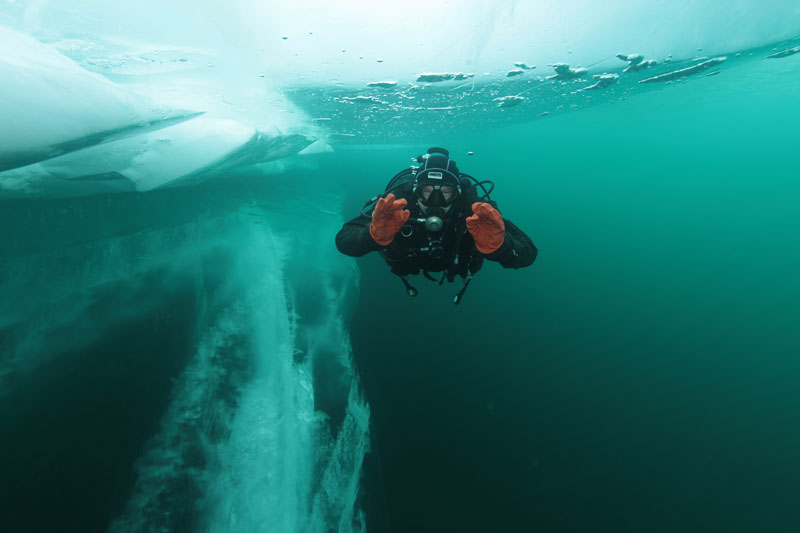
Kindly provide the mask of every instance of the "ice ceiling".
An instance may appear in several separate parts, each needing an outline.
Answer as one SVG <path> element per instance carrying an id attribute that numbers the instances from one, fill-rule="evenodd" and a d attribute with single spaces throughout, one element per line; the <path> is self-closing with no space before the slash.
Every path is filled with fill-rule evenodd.
<path id="1" fill-rule="evenodd" d="M 177 2 L 145 0 L 135 2 L 7 0 L 0 6 L 0 41 L 5 52 L 0 60 L 0 114 L 4 122 L 0 135 L 0 172 L 0 189 L 27 191 L 48 180 L 121 177 L 136 190 L 148 190 L 178 180 L 188 181 L 241 165 L 264 163 L 302 150 L 315 141 L 334 142 L 389 142 L 415 130 L 436 132 L 442 120 L 451 129 L 484 112 L 483 124 L 507 120 L 496 108 L 528 107 L 515 117 L 533 117 L 580 105 L 609 87 L 606 98 L 627 96 L 625 85 L 616 81 L 626 64 L 619 57 L 641 57 L 640 66 L 659 65 L 662 73 L 702 61 L 733 52 L 787 42 L 800 36 L 800 4 L 779 0 L 757 4 L 744 0 L 721 3 L 709 1 L 603 2 L 602 9 L 589 0 L 517 2 L 508 0 L 369 2 L 364 0 L 272 2 L 250 0 Z M 628 78 L 628 86 L 642 81 L 644 75 Z"/>

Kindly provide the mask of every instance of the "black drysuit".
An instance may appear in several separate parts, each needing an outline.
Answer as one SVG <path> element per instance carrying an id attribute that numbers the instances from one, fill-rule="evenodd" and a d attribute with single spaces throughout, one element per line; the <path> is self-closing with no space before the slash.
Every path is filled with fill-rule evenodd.
<path id="1" fill-rule="evenodd" d="M 411 182 L 393 191 L 397 198 L 406 198 L 411 215 L 407 223 L 388 246 L 381 246 L 374 241 L 369 232 L 370 218 L 362 215 L 346 222 L 335 238 L 337 247 L 343 254 L 355 257 L 360 257 L 371 251 L 379 251 L 394 273 L 400 276 L 413 275 L 423 272 L 444 272 L 449 282 L 457 275 L 464 277 L 477 272 L 485 259 L 497 262 L 506 268 L 520 268 L 532 265 L 537 255 L 537 250 L 530 238 L 505 217 L 505 240 L 499 249 L 490 254 L 482 254 L 476 248 L 472 235 L 467 231 L 465 219 L 473 214 L 471 207 L 474 202 L 479 200 L 474 186 L 470 185 L 462 190 L 461 194 L 452 205 L 451 212 L 444 219 L 446 223 L 442 232 L 436 233 L 428 232 L 423 223 L 413 221 L 425 217 L 414 196 Z M 492 207 L 497 207 L 493 201 L 487 201 Z"/>

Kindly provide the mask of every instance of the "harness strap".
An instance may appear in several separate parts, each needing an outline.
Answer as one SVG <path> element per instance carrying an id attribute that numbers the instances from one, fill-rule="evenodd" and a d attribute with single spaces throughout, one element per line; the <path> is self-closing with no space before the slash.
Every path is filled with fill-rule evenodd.
<path id="1" fill-rule="evenodd" d="M 415 297 L 418 293 L 417 289 L 412 286 L 408 281 L 406 276 L 400 276 L 401 279 L 406 289 L 407 294 L 411 297 Z"/>
<path id="2" fill-rule="evenodd" d="M 459 305 L 472 279 L 471 277 L 467 277 L 465 281 L 463 287 L 459 293 L 454 296 L 453 303 L 455 305 Z"/>

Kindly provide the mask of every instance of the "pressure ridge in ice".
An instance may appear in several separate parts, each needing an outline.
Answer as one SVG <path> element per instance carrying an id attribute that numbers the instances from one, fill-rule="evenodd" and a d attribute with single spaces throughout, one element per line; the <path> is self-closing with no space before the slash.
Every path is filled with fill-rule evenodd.
<path id="1" fill-rule="evenodd" d="M 0 26 L 0 42 L 5 53 L 0 58 L 0 114 L 4 120 L 0 134 L 0 190 L 44 192 L 62 180 L 127 180 L 128 188 L 143 191 L 170 184 L 198 180 L 214 172 L 278 159 L 298 152 L 313 142 L 313 138 L 297 133 L 284 133 L 276 127 L 258 127 L 212 113 L 205 114 L 206 109 L 178 109 L 173 105 L 161 105 L 152 99 L 83 68 L 54 48 L 18 31 Z"/>

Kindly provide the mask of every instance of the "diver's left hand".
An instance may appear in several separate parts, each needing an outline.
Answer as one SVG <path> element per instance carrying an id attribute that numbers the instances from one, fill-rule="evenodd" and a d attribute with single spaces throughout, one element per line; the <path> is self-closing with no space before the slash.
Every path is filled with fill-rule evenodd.
<path id="1" fill-rule="evenodd" d="M 500 248 L 504 241 L 505 235 L 505 225 L 502 217 L 498 211 L 488 203 L 482 202 L 476 202 L 472 204 L 472 210 L 474 214 L 466 219 L 467 228 L 473 237 L 477 248 L 482 254 L 489 254 Z"/>

